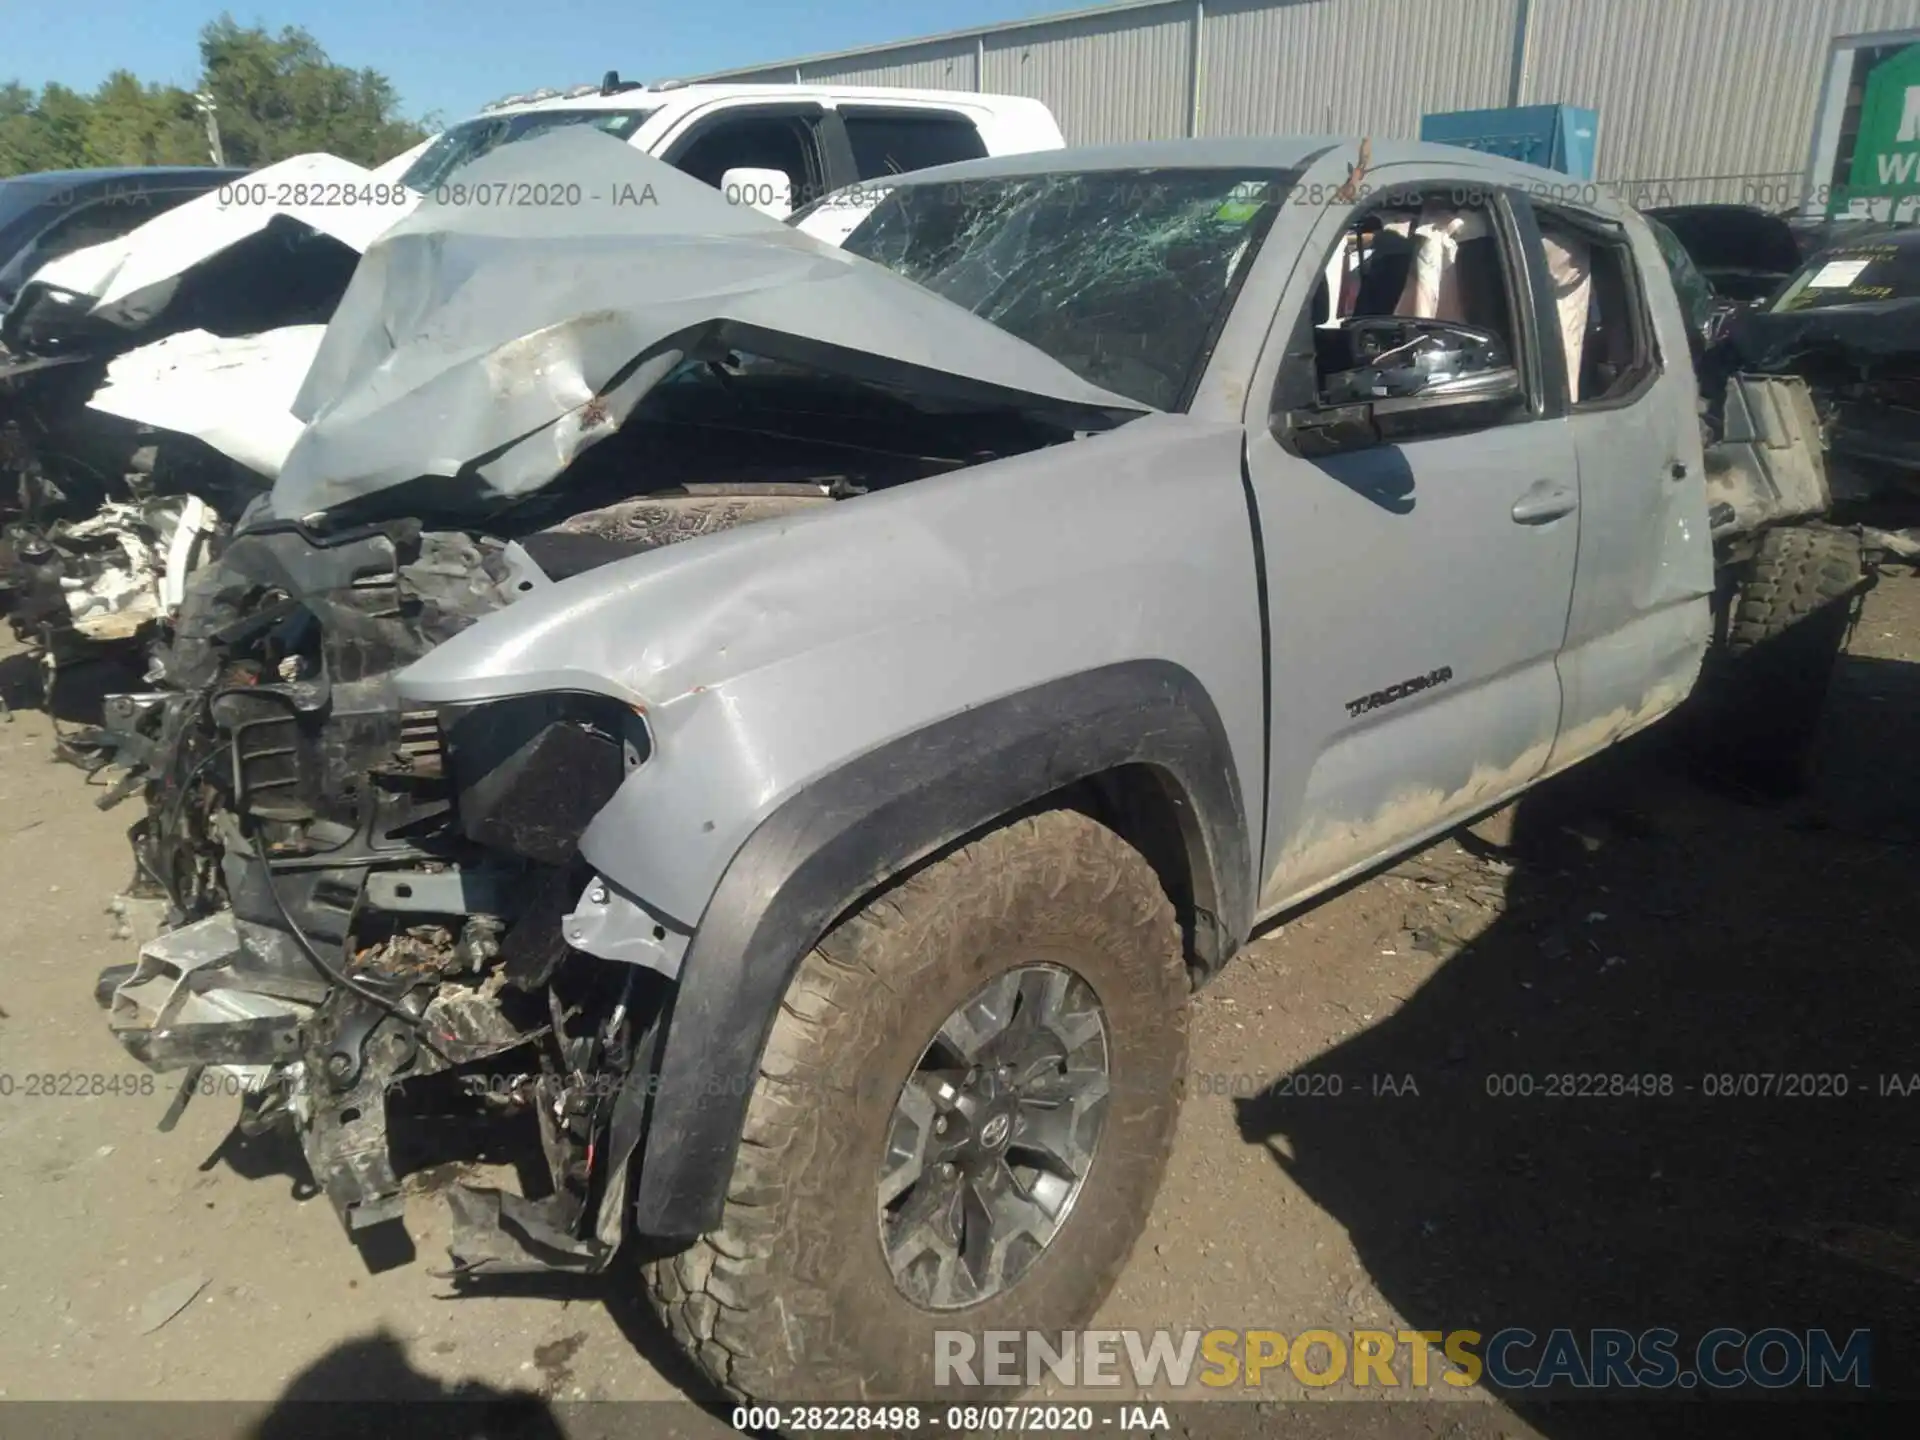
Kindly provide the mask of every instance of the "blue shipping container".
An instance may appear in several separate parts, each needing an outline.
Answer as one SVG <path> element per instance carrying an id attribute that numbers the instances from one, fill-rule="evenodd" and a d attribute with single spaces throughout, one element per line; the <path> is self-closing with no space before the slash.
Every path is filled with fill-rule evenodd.
<path id="1" fill-rule="evenodd" d="M 1598 127 L 1598 111 L 1573 106 L 1547 105 L 1428 114 L 1421 119 L 1420 140 L 1457 145 L 1555 170 L 1581 180 L 1592 180 Z"/>

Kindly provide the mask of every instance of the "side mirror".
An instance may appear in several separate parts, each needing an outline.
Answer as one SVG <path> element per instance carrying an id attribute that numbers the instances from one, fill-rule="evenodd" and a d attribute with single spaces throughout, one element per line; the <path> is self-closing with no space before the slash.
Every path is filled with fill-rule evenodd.
<path id="1" fill-rule="evenodd" d="M 1313 457 L 1389 443 L 1399 436 L 1460 428 L 1483 413 L 1495 414 L 1525 399 L 1521 377 L 1497 334 L 1448 321 L 1391 317 L 1357 317 L 1334 327 L 1317 327 L 1312 336 L 1313 354 L 1288 357 L 1298 365 L 1272 420 L 1275 434 L 1303 456 Z"/>
<path id="2" fill-rule="evenodd" d="M 726 170 L 722 175 L 720 189 L 730 203 L 748 206 L 783 221 L 793 211 L 792 180 L 784 171 L 769 168 L 739 167 Z"/>

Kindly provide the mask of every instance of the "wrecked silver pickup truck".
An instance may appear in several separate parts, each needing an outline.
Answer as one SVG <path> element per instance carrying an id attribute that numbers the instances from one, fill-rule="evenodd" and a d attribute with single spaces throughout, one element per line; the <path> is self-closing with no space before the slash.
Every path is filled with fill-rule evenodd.
<path id="1" fill-rule="evenodd" d="M 666 1323 L 718 1386 L 757 1398 L 930 1396 L 936 1329 L 1080 1325 L 1124 1266 L 1167 1164 L 1186 1070 L 1187 996 L 1270 918 L 1680 708 L 1698 684 L 1769 683 L 1723 713 L 1757 752 L 1799 754 L 1863 571 L 1854 538 L 1818 527 L 1825 487 L 1794 381 L 1734 382 L 1709 454 L 1683 320 L 1650 232 L 1630 211 L 1541 202 L 1554 177 L 1454 148 L 1287 139 L 1187 142 L 978 161 L 897 181 L 837 251 L 603 137 L 561 133 L 477 161 L 473 186 L 577 185 L 591 203 L 565 209 L 425 204 L 369 247 L 293 407 L 306 424 L 265 500 L 192 582 L 152 691 L 112 702 L 123 761 L 147 808 L 134 833 L 143 888 L 168 904 L 170 928 L 99 982 L 119 1042 L 155 1070 L 240 1077 L 243 1130 L 289 1130 L 351 1234 L 403 1220 L 394 1135 L 447 1094 L 537 1124 L 549 1182 L 528 1193 L 455 1189 L 455 1271 L 601 1270 L 632 1241 Z"/>

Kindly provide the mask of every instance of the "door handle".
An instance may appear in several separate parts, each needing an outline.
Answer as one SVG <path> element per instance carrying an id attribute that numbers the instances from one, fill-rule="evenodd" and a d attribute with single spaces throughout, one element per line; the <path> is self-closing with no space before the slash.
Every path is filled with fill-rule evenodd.
<path id="1" fill-rule="evenodd" d="M 1517 523 L 1529 525 L 1544 524 L 1573 512 L 1578 506 L 1577 489 L 1569 483 L 1552 480 L 1542 480 L 1534 483 L 1512 506 L 1511 517 Z"/>

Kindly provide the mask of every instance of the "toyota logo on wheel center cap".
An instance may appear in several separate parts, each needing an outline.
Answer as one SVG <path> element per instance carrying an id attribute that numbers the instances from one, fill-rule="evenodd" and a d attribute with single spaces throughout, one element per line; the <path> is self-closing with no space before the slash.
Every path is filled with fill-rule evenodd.
<path id="1" fill-rule="evenodd" d="M 1005 1144 L 1009 1137 L 1012 1125 L 1010 1117 L 1004 1114 L 997 1114 L 988 1119 L 982 1127 L 979 1134 L 979 1142 L 983 1148 L 990 1150 L 998 1149 Z"/>

